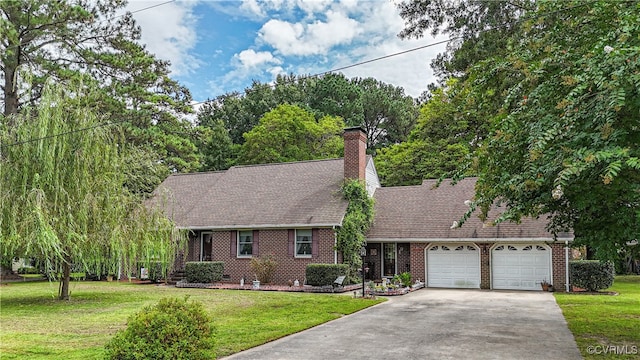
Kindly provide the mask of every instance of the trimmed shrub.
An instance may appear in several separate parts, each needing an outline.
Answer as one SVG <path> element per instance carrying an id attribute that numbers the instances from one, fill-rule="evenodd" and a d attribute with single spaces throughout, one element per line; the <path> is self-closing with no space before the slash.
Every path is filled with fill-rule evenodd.
<path id="1" fill-rule="evenodd" d="M 165 278 L 165 276 L 162 271 L 162 262 L 160 261 L 152 261 L 148 264 L 147 264 L 149 271 L 149 280 L 154 281 L 152 282 L 157 282 Z"/>
<path id="2" fill-rule="evenodd" d="M 106 344 L 106 358 L 122 360 L 135 359 L 205 359 L 212 358 L 213 343 L 211 319 L 200 302 L 193 301 L 189 302 L 187 296 L 183 299 L 167 298 L 162 299 L 155 305 L 146 307 L 141 311 L 129 318 L 126 328 L 118 331 L 114 337 Z"/>
<path id="3" fill-rule="evenodd" d="M 315 263 L 313 264 L 307 264 L 305 273 L 307 282 L 308 285 L 317 286 L 333 285 L 333 284 L 337 277 L 342 276 L 347 276 L 349 269 L 349 264 L 321 264 Z"/>
<path id="4" fill-rule="evenodd" d="M 147 263 L 142 262 L 138 263 L 137 268 L 139 269 L 143 268 L 147 269 L 148 279 L 154 282 L 157 282 L 161 280 L 166 278 L 166 275 L 163 270 L 163 263 L 160 261 L 151 261 Z M 168 267 L 164 266 L 165 270 L 168 270 Z M 114 273 L 110 275 L 115 275 Z"/>
<path id="5" fill-rule="evenodd" d="M 261 283 L 266 284 L 271 282 L 277 266 L 278 264 L 272 256 L 268 254 L 268 256 L 252 258 L 250 263 L 250 267 L 252 271 L 256 277 Z"/>
<path id="6" fill-rule="evenodd" d="M 615 273 L 615 268 L 612 262 L 603 262 L 596 260 L 579 260 L 577 261 L 570 261 L 570 273 L 572 285 L 591 291 L 596 291 L 608 288 L 613 284 Z"/>
<path id="7" fill-rule="evenodd" d="M 208 261 L 204 262 L 187 262 L 185 265 L 185 276 L 188 283 L 210 283 L 215 281 L 219 281 L 222 279 L 224 270 L 224 263 L 219 261 L 215 262 Z"/>

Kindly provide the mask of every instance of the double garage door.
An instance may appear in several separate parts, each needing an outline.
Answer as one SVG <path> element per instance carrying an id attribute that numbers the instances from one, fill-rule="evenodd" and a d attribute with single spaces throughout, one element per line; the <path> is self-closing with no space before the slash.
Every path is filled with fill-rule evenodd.
<path id="1" fill-rule="evenodd" d="M 496 289 L 539 290 L 541 280 L 551 281 L 551 252 L 548 247 L 538 244 L 500 244 L 491 250 L 491 266 L 492 288 Z M 433 244 L 427 248 L 426 259 L 427 264 L 426 269 L 427 286 L 432 287 L 457 288 L 480 288 L 480 250 L 473 244 Z"/>

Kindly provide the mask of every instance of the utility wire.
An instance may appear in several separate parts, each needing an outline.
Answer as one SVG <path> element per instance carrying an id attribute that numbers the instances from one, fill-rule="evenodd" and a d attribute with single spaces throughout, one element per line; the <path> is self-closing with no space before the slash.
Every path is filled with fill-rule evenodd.
<path id="1" fill-rule="evenodd" d="M 320 77 L 332 73 L 374 62 L 397 56 L 402 55 L 427 48 L 443 44 L 453 40 L 462 38 L 461 36 L 459 37 L 454 37 L 436 42 L 389 54 L 344 66 L 305 76 L 299 76 L 292 80 L 285 81 L 281 83 L 275 83 L 268 85 L 274 89 L 276 85 L 287 85 L 287 84 L 306 79 Z M 203 100 L 205 101 L 194 102 L 190 104 L 191 106 L 203 104 L 212 101 L 210 100 Z M 251 89 L 246 89 L 245 93 L 251 92 Z"/>
<path id="2" fill-rule="evenodd" d="M 462 35 L 457 37 L 453 37 L 437 42 L 386 55 L 345 66 L 306 76 L 301 76 L 290 81 L 284 82 L 284 84 L 310 78 L 322 76 L 331 73 L 355 67 L 393 57 L 420 50 L 463 38 Z M 16 142 L 4 145 L 0 144 L 0 149 L 10 147 L 61 136 L 72 133 L 91 130 L 95 128 L 121 124 L 131 120 L 123 120 L 101 123 L 85 128 L 76 129 L 66 132 Z M 563 12 L 588 5 L 589 1 L 581 4 L 542 14 L 535 17 L 518 19 L 516 23 L 528 20 L 539 18 L 557 13 Z M 167 4 L 176 1 L 172 0 L 166 2 L 138 10 L 137 12 L 143 11 L 155 7 Z M 477 33 L 483 33 L 495 30 L 508 25 L 508 24 L 480 31 Z M 190 104 L 191 106 L 203 104 L 213 100 L 204 100 L 206 101 L 195 102 Z M 246 89 L 245 94 L 251 91 L 251 89 Z M 274 87 L 279 84 L 272 84 L 271 87 Z"/>
<path id="3" fill-rule="evenodd" d="M 99 21 L 99 25 L 100 24 L 116 19 L 121 18 L 130 14 L 138 13 L 151 9 L 175 2 L 177 0 L 170 0 L 165 2 L 153 5 L 147 7 L 132 11 L 128 11 L 123 14 L 110 17 Z M 12 49 L 17 49 L 22 46 L 23 46 L 27 43 L 21 43 L 14 45 L 9 46 L 4 49 L 6 51 Z"/>

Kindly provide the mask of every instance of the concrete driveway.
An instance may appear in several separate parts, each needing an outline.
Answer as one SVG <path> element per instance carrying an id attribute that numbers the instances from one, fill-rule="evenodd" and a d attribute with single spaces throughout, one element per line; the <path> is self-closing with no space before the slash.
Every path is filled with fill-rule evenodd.
<path id="1" fill-rule="evenodd" d="M 400 297 L 392 297 L 385 303 L 322 325 L 228 357 L 228 359 L 467 359 L 582 359 L 574 339 L 552 294 L 542 292 L 430 289 L 425 289 Z"/>

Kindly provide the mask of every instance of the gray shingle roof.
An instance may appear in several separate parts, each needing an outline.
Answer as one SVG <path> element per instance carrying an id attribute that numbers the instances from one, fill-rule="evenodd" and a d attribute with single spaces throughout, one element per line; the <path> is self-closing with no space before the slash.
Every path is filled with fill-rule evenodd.
<path id="1" fill-rule="evenodd" d="M 374 223 L 367 236 L 369 240 L 418 239 L 470 239 L 474 238 L 485 239 L 551 239 L 552 235 L 544 229 L 548 221 L 542 218 L 538 219 L 524 218 L 521 223 L 504 222 L 494 226 L 484 226 L 475 213 L 460 227 L 451 229 L 454 221 L 458 221 L 469 208 L 464 202 L 473 198 L 476 178 L 467 178 L 452 186 L 449 181 L 443 182 L 439 187 L 435 188 L 436 180 L 426 180 L 419 186 L 390 187 L 377 189 L 375 195 L 375 212 Z M 491 219 L 499 214 L 499 209 L 492 209 L 489 215 Z M 572 238 L 571 234 L 563 234 L 563 237 Z"/>
<path id="2" fill-rule="evenodd" d="M 219 172 L 188 174 L 175 174 L 168 177 L 156 191 L 156 195 L 151 203 L 161 204 L 166 214 L 173 218 L 178 227 L 194 229 L 285 228 L 308 226 L 337 226 L 341 224 L 347 205 L 339 192 L 340 186 L 343 180 L 343 160 L 339 159 L 232 167 L 228 171 Z"/>

